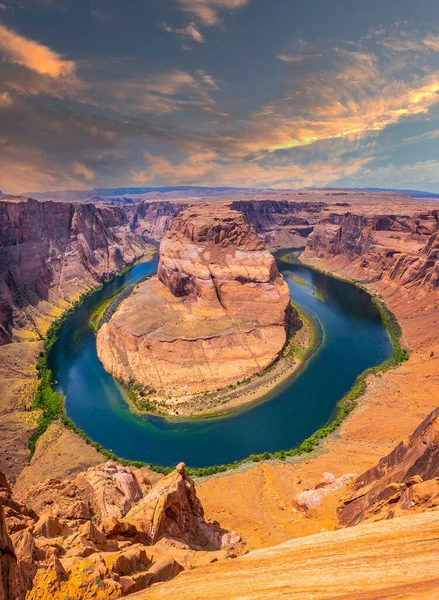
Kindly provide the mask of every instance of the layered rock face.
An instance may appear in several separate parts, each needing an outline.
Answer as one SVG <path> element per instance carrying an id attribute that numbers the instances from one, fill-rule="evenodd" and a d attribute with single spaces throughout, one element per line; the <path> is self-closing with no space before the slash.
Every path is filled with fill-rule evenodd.
<path id="1" fill-rule="evenodd" d="M 364 521 L 372 521 L 392 518 L 406 514 L 411 511 L 418 512 L 439 508 L 439 407 L 426 418 L 407 441 L 401 443 L 388 455 L 381 459 L 377 465 L 356 479 L 354 486 L 354 493 L 346 501 L 340 512 L 340 523 L 345 526 L 352 526 Z"/>
<path id="2" fill-rule="evenodd" d="M 324 259 L 333 259 L 337 257 L 349 264 L 353 274 L 365 279 L 387 277 L 403 285 L 424 283 L 437 287 L 439 268 L 438 258 L 439 252 L 438 232 L 439 228 L 439 212 L 435 210 L 421 212 L 414 210 L 395 212 L 383 212 L 382 208 L 365 208 L 356 212 L 328 209 L 324 210 L 318 223 L 308 238 L 307 253 Z"/>
<path id="3" fill-rule="evenodd" d="M 104 324 L 98 334 L 97 343 L 99 358 L 110 373 L 127 381 L 132 379 L 168 395 L 182 396 L 219 388 L 232 384 L 262 370 L 274 361 L 285 345 L 289 312 L 289 289 L 278 271 L 274 259 L 243 214 L 224 206 L 194 206 L 183 211 L 173 222 L 170 230 L 161 242 L 158 276 L 136 286 L 130 297 L 123 301 L 109 322 Z"/>
<path id="4" fill-rule="evenodd" d="M 150 481 L 144 468 L 136 471 L 108 461 L 80 474 L 73 480 L 47 480 L 42 484 L 33 486 L 18 500 L 13 496 L 4 476 L 0 473 L 0 600 L 30 600 L 78 598 L 83 600 L 100 599 L 116 599 L 147 588 L 155 583 L 166 581 L 194 565 L 208 564 L 232 553 L 241 540 L 236 533 L 228 534 L 216 526 L 206 523 L 202 506 L 196 494 L 194 483 L 187 475 L 182 463 L 165 478 L 149 472 L 157 481 Z M 32 503 L 36 511 L 25 505 L 23 501 Z"/>
<path id="5" fill-rule="evenodd" d="M 262 200 L 257 202 L 249 200 L 236 200 L 229 205 L 232 209 L 242 211 L 251 225 L 270 248 L 284 248 L 305 246 L 307 238 L 318 221 L 320 213 L 326 205 L 324 202 L 312 199 L 301 202 L 281 199 L 283 200 Z"/>
<path id="6" fill-rule="evenodd" d="M 147 245 L 141 237 L 131 232 L 129 220 L 124 210 L 116 207 L 96 207 L 92 204 L 75 204 L 19 199 L 15 201 L 11 199 L 0 201 L 0 344 L 20 339 L 20 330 L 25 328 L 31 331 L 38 329 L 38 318 L 48 312 L 47 304 L 69 299 L 91 285 L 95 285 L 142 255 Z"/>

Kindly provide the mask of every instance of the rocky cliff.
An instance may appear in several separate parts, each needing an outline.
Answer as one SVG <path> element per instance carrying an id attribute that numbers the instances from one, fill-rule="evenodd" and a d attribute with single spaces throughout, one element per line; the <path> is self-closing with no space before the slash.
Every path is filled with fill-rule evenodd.
<path id="1" fill-rule="evenodd" d="M 109 372 L 127 381 L 133 379 L 148 388 L 153 388 L 167 395 L 181 396 L 224 387 L 246 378 L 270 365 L 283 349 L 286 339 L 289 310 L 289 292 L 272 256 L 242 213 L 223 207 L 197 206 L 187 209 L 174 219 L 170 230 L 161 242 L 158 276 L 136 286 L 129 298 L 123 301 L 113 316 L 99 331 L 97 341 L 99 357 Z"/>
<path id="2" fill-rule="evenodd" d="M 345 502 L 340 512 L 340 523 L 345 526 L 352 526 L 364 521 L 372 521 L 392 518 L 412 512 L 422 512 L 439 508 L 439 407 L 425 419 L 408 440 L 402 442 L 389 454 L 381 459 L 377 465 L 356 479 L 353 493 Z"/>
<path id="3" fill-rule="evenodd" d="M 338 257 L 339 262 L 350 263 L 351 272 L 359 279 L 369 279 L 387 277 L 404 285 L 412 283 L 428 283 L 436 287 L 438 279 L 438 246 L 439 212 L 435 210 L 417 211 L 416 207 L 398 212 L 393 212 L 390 207 L 385 211 L 373 207 L 357 207 L 357 212 L 329 209 L 325 209 L 322 213 L 319 221 L 308 239 L 305 257 L 310 255 L 330 259 Z"/>
<path id="4" fill-rule="evenodd" d="M 88 286 L 94 285 L 108 277 L 143 254 L 146 244 L 141 237 L 131 232 L 129 220 L 124 210 L 116 207 L 96 207 L 92 204 L 74 204 L 58 202 L 40 202 L 33 200 L 14 201 L 5 199 L 0 202 L 0 344 L 22 339 L 21 330 L 29 330 L 35 334 L 44 329 L 43 321 L 47 320 L 48 305 L 75 297 Z"/>
<path id="5" fill-rule="evenodd" d="M 238 200 L 231 202 L 230 207 L 244 213 L 248 221 L 265 242 L 267 246 L 273 249 L 305 246 L 307 238 L 318 221 L 320 213 L 326 205 L 325 201 L 311 200 L 302 202 L 286 200 L 267 200 L 256 201 L 246 200 Z"/>

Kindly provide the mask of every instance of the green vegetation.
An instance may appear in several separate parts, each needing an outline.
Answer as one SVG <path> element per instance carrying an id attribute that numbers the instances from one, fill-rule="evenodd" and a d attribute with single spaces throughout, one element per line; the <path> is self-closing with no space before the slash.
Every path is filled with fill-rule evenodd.
<path id="1" fill-rule="evenodd" d="M 288 352 L 291 353 L 302 362 L 308 358 L 315 350 L 318 340 L 318 329 L 314 320 L 295 303 L 291 300 L 291 304 L 298 314 L 300 319 L 307 325 L 310 333 L 310 338 L 307 349 L 297 344 L 293 336 L 288 347 Z"/>
<path id="2" fill-rule="evenodd" d="M 107 308 L 112 302 L 115 299 L 116 295 L 115 295 L 107 299 L 102 302 L 91 315 L 89 323 L 92 328 L 96 333 L 99 328 L 101 320 Z"/>
<path id="3" fill-rule="evenodd" d="M 53 375 L 48 366 L 48 355 L 50 350 L 57 338 L 61 327 L 65 321 L 81 304 L 88 297 L 103 289 L 105 283 L 109 283 L 119 276 L 128 271 L 133 265 L 125 267 L 109 279 L 93 288 L 81 294 L 77 300 L 71 303 L 68 309 L 57 319 L 53 321 L 46 334 L 43 351 L 40 352 L 36 367 L 37 375 L 39 382 L 31 405 L 28 410 L 36 410 L 40 411 L 37 422 L 37 427 L 30 436 L 28 442 L 28 446 L 30 453 L 31 458 L 35 451 L 37 441 L 45 432 L 51 423 L 58 419 L 65 420 L 64 398 L 53 389 Z M 153 258 L 148 255 L 148 259 Z"/>
<path id="4" fill-rule="evenodd" d="M 62 325 L 69 315 L 73 313 L 81 304 L 85 298 L 102 289 L 103 283 L 96 289 L 90 290 L 84 293 L 56 320 L 52 323 L 47 332 L 44 344 L 43 351 L 40 352 L 36 368 L 39 381 L 30 410 L 37 410 L 41 411 L 37 422 L 37 427 L 28 439 L 28 445 L 31 457 L 34 454 L 37 441 L 45 432 L 51 423 L 57 419 L 64 417 L 64 401 L 61 395 L 56 392 L 53 388 L 53 375 L 48 366 L 48 353 L 56 340 L 60 329 Z"/>

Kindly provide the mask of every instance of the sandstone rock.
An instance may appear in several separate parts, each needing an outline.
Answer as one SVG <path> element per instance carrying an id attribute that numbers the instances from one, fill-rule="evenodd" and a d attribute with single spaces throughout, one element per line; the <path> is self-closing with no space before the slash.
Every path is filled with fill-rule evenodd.
<path id="1" fill-rule="evenodd" d="M 114 600 L 122 596 L 122 586 L 116 581 L 108 577 L 108 572 L 104 561 L 100 555 L 95 554 L 90 557 L 76 563 L 68 575 L 59 558 L 53 558 L 48 567 L 39 569 L 35 578 L 34 586 L 27 596 L 27 600 L 41 600 L 48 598 L 55 600 L 63 600 L 67 598 L 81 598 L 81 600 Z"/>
<path id="2" fill-rule="evenodd" d="M 178 470 L 160 480 L 140 502 L 131 509 L 122 521 L 136 529 L 139 541 L 154 544 L 163 536 L 182 540 L 192 548 L 217 549 L 221 548 L 221 540 L 219 534 L 208 526 L 204 519 L 204 511 L 196 493 L 193 480 L 186 475 L 184 467 L 181 463 Z"/>
<path id="3" fill-rule="evenodd" d="M 363 600 L 367 599 L 406 600 L 413 599 L 436 600 L 438 587 L 437 574 L 437 531 L 439 524 L 439 513 L 412 515 L 379 523 L 369 523 L 342 530 L 321 533 L 288 541 L 279 545 L 251 552 L 234 560 L 220 561 L 210 565 L 186 571 L 171 581 L 136 594 L 135 600 L 168 600 L 173 597 L 182 600 L 268 600 L 281 598 L 287 600 L 310 599 L 321 600 L 336 599 Z"/>
<path id="4" fill-rule="evenodd" d="M 67 524 L 51 514 L 47 512 L 47 514 L 42 515 L 35 525 L 33 532 L 36 537 L 40 536 L 47 538 L 56 538 L 61 536 L 65 536 L 70 535 L 71 531 Z"/>
<path id="5" fill-rule="evenodd" d="M 36 556 L 37 548 L 35 542 L 34 537 L 29 529 L 19 531 L 19 532 L 11 536 L 18 562 L 25 562 L 32 563 Z"/>
<path id="6" fill-rule="evenodd" d="M 102 326 L 97 337 L 98 355 L 109 373 L 128 381 L 132 379 L 161 394 L 179 396 L 220 388 L 246 378 L 270 365 L 281 352 L 286 340 L 288 315 L 290 308 L 288 287 L 279 273 L 274 259 L 242 214 L 224 207 L 197 206 L 184 211 L 174 220 L 170 230 L 161 242 L 158 276 L 138 285 L 127 299 L 123 300 L 110 321 Z"/>
<path id="7" fill-rule="evenodd" d="M 142 492 L 138 482 L 132 470 L 128 467 L 124 467 L 111 461 L 109 461 L 103 465 L 99 465 L 88 470 L 84 475 L 87 480 L 93 489 L 100 509 L 101 518 L 114 517 L 116 518 L 124 516 L 136 502 L 142 498 Z"/>
<path id="8" fill-rule="evenodd" d="M 324 210 L 318 223 L 308 238 L 306 254 L 324 258 L 339 257 L 350 263 L 349 270 L 358 279 L 378 279 L 384 277 L 397 281 L 403 285 L 424 283 L 436 289 L 438 280 L 438 233 L 439 223 L 437 210 L 421 211 L 414 208 L 407 210 L 398 210 L 398 204 L 403 199 L 396 197 L 393 210 L 388 207 L 366 207 L 355 212 L 345 212 L 340 209 L 335 211 L 333 207 Z"/>
<path id="9" fill-rule="evenodd" d="M 0 203 L 0 294 L 2 299 L 0 303 L 0 343 L 10 343 L 14 337 L 14 330 L 26 327 L 35 332 L 32 320 L 39 317 L 39 305 L 52 299 L 63 299 L 80 291 L 87 285 L 95 284 L 142 255 L 147 245 L 140 236 L 130 232 L 128 216 L 121 208 L 97 207 L 92 204 L 73 204 L 58 202 L 39 202 L 35 200 L 9 201 L 3 199 Z M 27 304 L 31 310 L 23 309 Z"/>
<path id="10" fill-rule="evenodd" d="M 346 474 L 336 479 L 333 474 L 327 472 L 323 473 L 320 481 L 314 489 L 304 491 L 300 493 L 294 498 L 293 505 L 293 509 L 306 514 L 311 510 L 320 506 L 325 497 L 329 494 L 342 488 L 348 480 L 355 476 L 351 474 Z"/>
<path id="11" fill-rule="evenodd" d="M 0 502 L 0 600 L 24 600 L 26 593 L 26 587 L 24 574 L 18 563 L 14 548 L 12 542 L 7 533 L 4 515 L 3 506 Z"/>
<path id="12" fill-rule="evenodd" d="M 339 514 L 340 522 L 345 526 L 355 525 L 362 521 L 387 519 L 403 514 L 407 511 L 419 511 L 439 507 L 439 407 L 426 418 L 407 441 L 402 442 L 388 455 L 380 460 L 377 465 L 363 474 L 355 481 L 353 494 L 346 501 Z"/>

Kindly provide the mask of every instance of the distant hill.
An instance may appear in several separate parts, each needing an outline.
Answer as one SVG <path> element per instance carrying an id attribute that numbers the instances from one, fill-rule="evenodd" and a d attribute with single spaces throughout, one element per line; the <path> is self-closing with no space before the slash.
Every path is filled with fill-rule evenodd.
<path id="1" fill-rule="evenodd" d="M 116 204 L 136 203 L 144 200 L 153 199 L 200 198 L 235 196 L 254 193 L 267 193 L 271 194 L 300 191 L 300 189 L 249 188 L 229 187 L 225 186 L 217 187 L 189 186 L 165 186 L 161 187 L 142 187 L 98 188 L 87 190 L 62 190 L 42 192 L 28 192 L 20 195 L 34 198 L 40 200 L 58 200 L 78 202 L 84 201 L 101 202 Z M 431 193 L 420 190 L 382 188 L 342 188 L 328 187 L 320 188 L 309 187 L 301 189 L 312 191 L 317 190 L 339 190 L 379 193 L 377 192 L 389 192 L 411 196 L 415 198 L 430 199 L 439 199 L 439 193 Z"/>
<path id="2" fill-rule="evenodd" d="M 240 195 L 244 193 L 259 192 L 273 192 L 278 190 L 253 188 L 221 187 L 181 186 L 167 186 L 165 187 L 149 187 L 135 188 L 131 187 L 111 188 L 98 188 L 90 190 L 67 190 L 40 192 L 28 192 L 24 195 L 42 200 L 46 199 L 72 201 L 83 201 L 91 199 L 115 197 L 119 198 L 137 196 L 154 196 L 155 199 L 161 195 L 169 197 L 178 197 L 182 198 L 193 197 L 230 196 Z"/>
<path id="3" fill-rule="evenodd" d="M 435 199 L 439 199 L 439 193 L 431 193 L 423 191 L 418 190 L 404 189 L 382 188 L 342 188 L 349 190 L 354 190 L 366 192 L 390 192 L 404 195 L 408 195 L 416 198 Z M 341 189 L 339 188 L 329 188 L 322 188 L 327 190 L 336 189 Z M 314 189 L 320 189 L 318 188 L 311 188 Z"/>

